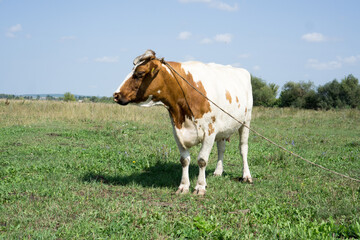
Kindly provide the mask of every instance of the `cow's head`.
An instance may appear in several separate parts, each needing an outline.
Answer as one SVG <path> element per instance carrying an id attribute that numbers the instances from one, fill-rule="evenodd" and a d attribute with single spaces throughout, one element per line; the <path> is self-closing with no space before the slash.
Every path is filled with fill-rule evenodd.
<path id="1" fill-rule="evenodd" d="M 144 54 L 139 56 L 134 60 L 133 64 L 135 65 L 133 69 L 129 75 L 125 79 L 113 95 L 114 101 L 122 105 L 127 105 L 128 103 L 132 103 L 139 104 L 146 103 L 150 101 L 153 103 L 159 101 L 158 95 L 161 91 L 161 87 L 156 79 L 161 67 L 161 62 L 155 58 L 155 52 L 151 50 L 147 50 Z"/>

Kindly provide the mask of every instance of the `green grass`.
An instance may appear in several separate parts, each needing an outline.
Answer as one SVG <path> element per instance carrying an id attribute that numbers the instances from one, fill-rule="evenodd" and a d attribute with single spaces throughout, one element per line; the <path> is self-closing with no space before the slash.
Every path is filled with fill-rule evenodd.
<path id="1" fill-rule="evenodd" d="M 252 134 L 249 141 L 249 162 L 254 184 L 244 184 L 238 181 L 242 172 L 242 164 L 238 150 L 238 137 L 233 135 L 225 153 L 224 174 L 221 178 L 212 176 L 216 163 L 216 147 L 211 154 L 207 175 L 208 188 L 205 197 L 189 195 L 179 196 L 173 194 L 177 189 L 181 175 L 178 150 L 172 135 L 171 124 L 165 109 L 125 107 L 109 104 L 89 104 L 24 101 L 16 101 L 7 106 L 0 100 L 0 239 L 171 239 L 311 239 L 360 238 L 360 184 L 316 168 L 281 151 Z M 360 112 L 355 110 L 321 112 L 289 109 L 277 109 L 255 108 L 252 126 L 263 134 L 308 159 L 329 168 L 360 179 Z M 191 185 L 195 187 L 198 170 L 195 160 L 200 147 L 191 148 L 192 163 L 190 169 Z"/>

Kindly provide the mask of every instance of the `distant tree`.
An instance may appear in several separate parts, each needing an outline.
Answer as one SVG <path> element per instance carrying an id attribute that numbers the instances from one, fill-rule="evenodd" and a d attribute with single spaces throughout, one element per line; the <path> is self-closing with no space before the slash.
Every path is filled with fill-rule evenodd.
<path id="1" fill-rule="evenodd" d="M 85 101 L 86 103 L 90 102 L 90 98 L 89 97 L 85 97 L 82 99 L 84 103 Z"/>
<path id="2" fill-rule="evenodd" d="M 5 94 L 0 94 L 0 98 L 11 99 L 15 99 L 15 95 Z"/>
<path id="3" fill-rule="evenodd" d="M 352 108 L 360 107 L 360 88 L 358 79 L 354 77 L 354 76 L 350 74 L 343 79 L 342 80 L 340 84 L 340 89 L 341 89 L 340 93 L 340 97 L 346 104 L 348 106 Z"/>
<path id="4" fill-rule="evenodd" d="M 253 95 L 254 106 L 274 106 L 274 105 L 276 101 L 277 92 L 279 88 L 280 87 L 275 84 L 266 84 L 266 82 L 260 78 L 253 76 L 252 75 L 251 79 Z"/>
<path id="5" fill-rule="evenodd" d="M 107 103 L 113 103 L 114 102 L 112 97 L 105 97 L 105 96 L 101 98 L 100 101 L 100 102 Z"/>
<path id="6" fill-rule="evenodd" d="M 98 102 L 98 98 L 96 96 L 92 96 L 91 98 L 90 96 L 90 101 L 93 102 Z"/>
<path id="7" fill-rule="evenodd" d="M 318 109 L 319 107 L 319 99 L 318 95 L 316 91 L 312 89 L 310 89 L 307 93 L 304 98 L 305 98 L 305 105 L 303 107 L 307 109 Z"/>
<path id="8" fill-rule="evenodd" d="M 283 89 L 280 94 L 279 103 L 280 107 L 285 107 L 308 108 L 316 108 L 317 102 L 313 102 L 316 101 L 316 93 L 314 89 L 314 84 L 311 82 L 303 82 L 303 81 L 298 83 L 292 82 L 291 81 L 286 83 L 283 87 Z"/>
<path id="9" fill-rule="evenodd" d="M 69 92 L 66 92 L 64 95 L 64 101 L 68 102 L 69 101 L 76 101 L 76 99 L 74 95 Z"/>
<path id="10" fill-rule="evenodd" d="M 346 103 L 341 99 L 341 93 L 340 95 L 341 90 L 341 86 L 339 82 L 335 79 L 333 81 L 325 84 L 326 85 L 320 86 L 318 88 L 317 93 L 319 101 L 319 107 L 327 110 L 333 108 L 341 108 L 345 107 Z"/>
<path id="11" fill-rule="evenodd" d="M 343 108 L 347 107 L 352 108 L 360 108 L 360 87 L 359 82 L 357 78 L 350 74 L 343 79 L 342 79 L 340 83 L 335 79 L 331 82 L 327 83 L 324 85 L 318 87 L 318 93 L 317 93 L 319 101 L 319 107 L 323 109 L 339 108 Z"/>
<path id="12" fill-rule="evenodd" d="M 54 96 L 48 95 L 46 96 L 46 100 L 54 100 L 56 98 L 52 97 Z"/>

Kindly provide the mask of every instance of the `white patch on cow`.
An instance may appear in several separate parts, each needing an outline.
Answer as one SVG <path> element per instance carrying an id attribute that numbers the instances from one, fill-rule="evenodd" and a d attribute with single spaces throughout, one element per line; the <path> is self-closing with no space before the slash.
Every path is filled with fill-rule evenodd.
<path id="1" fill-rule="evenodd" d="M 137 103 L 135 105 L 143 107 L 161 106 L 165 105 L 162 102 L 158 101 L 156 102 L 152 100 L 153 96 L 151 95 L 150 95 L 147 100 L 143 102 Z"/>
<path id="2" fill-rule="evenodd" d="M 179 129 L 175 127 L 174 126 L 174 131 L 178 139 L 180 144 L 186 149 L 190 148 L 195 145 L 196 145 L 201 142 L 204 138 L 204 132 L 203 128 L 200 123 L 195 123 L 192 119 L 186 118 L 184 123 L 182 123 L 182 127 Z"/>
<path id="3" fill-rule="evenodd" d="M 134 74 L 134 70 L 132 70 L 125 78 L 121 84 L 120 85 L 115 92 L 115 93 L 119 93 L 121 88 L 130 77 Z"/>
<path id="4" fill-rule="evenodd" d="M 160 88 L 157 92 L 159 95 L 161 92 Z"/>
<path id="5" fill-rule="evenodd" d="M 166 69 L 169 74 L 173 75 L 170 69 L 164 64 L 161 65 Z"/>
<path id="6" fill-rule="evenodd" d="M 199 65 L 197 64 L 202 64 L 201 62 L 195 61 L 187 61 L 189 62 L 185 62 L 181 64 L 181 66 L 187 75 L 188 74 L 190 73 L 190 69 L 186 66 L 192 65 L 193 66 Z M 200 79 L 194 79 L 195 82 L 198 82 L 196 81 Z"/>

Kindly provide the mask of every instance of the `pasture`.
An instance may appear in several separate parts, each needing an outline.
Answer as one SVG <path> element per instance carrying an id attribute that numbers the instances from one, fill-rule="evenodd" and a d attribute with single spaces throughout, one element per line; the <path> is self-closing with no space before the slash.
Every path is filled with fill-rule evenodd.
<path id="1" fill-rule="evenodd" d="M 238 182 L 242 172 L 242 163 L 238 149 L 238 137 L 234 134 L 227 146 L 224 159 L 224 173 L 222 177 L 212 176 L 217 160 L 216 146 L 212 150 L 207 171 L 208 188 L 205 197 L 189 195 L 174 195 L 180 181 L 181 169 L 178 150 L 172 134 L 171 124 L 166 109 L 159 107 L 152 108 L 122 107 L 114 104 L 72 103 L 45 101 L 12 101 L 7 106 L 4 101 L 0 101 L 0 239 L 22 239 L 26 238 L 43 239 L 311 239 L 360 238 L 360 183 L 337 176 L 310 165 L 285 153 L 251 133 L 249 141 L 249 165 L 254 181 L 253 185 Z M 360 110 L 321 111 L 271 108 L 254 108 L 251 126 L 271 139 L 310 160 L 341 173 L 360 178 Z M 196 159 L 199 147 L 191 148 L 192 163 L 190 169 L 191 191 L 196 184 L 198 169 Z"/>

